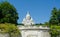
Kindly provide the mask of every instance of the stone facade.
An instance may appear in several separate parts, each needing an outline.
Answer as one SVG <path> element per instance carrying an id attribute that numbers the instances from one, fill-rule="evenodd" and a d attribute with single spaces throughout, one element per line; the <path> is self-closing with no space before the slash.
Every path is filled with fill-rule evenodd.
<path id="1" fill-rule="evenodd" d="M 24 19 L 23 18 L 22 24 L 24 24 L 24 26 L 21 26 L 21 25 L 17 27 L 20 29 L 21 35 L 23 37 L 50 37 L 49 30 L 51 29 L 49 27 L 37 26 L 33 25 L 35 24 L 29 13 L 29 11 Z"/>
<path id="2" fill-rule="evenodd" d="M 49 30 L 51 30 L 47 27 L 39 26 L 40 27 L 34 26 L 18 26 L 20 30 L 22 37 L 50 37 Z"/>
<path id="3" fill-rule="evenodd" d="M 7 33 L 0 33 L 0 37 L 9 37 L 9 34 Z"/>

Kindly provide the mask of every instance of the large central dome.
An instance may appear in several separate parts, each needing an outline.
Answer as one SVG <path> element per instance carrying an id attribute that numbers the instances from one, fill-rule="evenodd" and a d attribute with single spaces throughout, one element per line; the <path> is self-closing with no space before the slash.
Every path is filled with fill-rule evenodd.
<path id="1" fill-rule="evenodd" d="M 26 19 L 29 20 L 31 19 L 31 17 L 29 13 L 30 12 L 27 12 Z"/>
<path id="2" fill-rule="evenodd" d="M 28 11 L 26 15 L 27 16 L 23 19 L 22 23 L 25 25 L 33 25 L 34 24 L 33 20 L 30 15 Z"/>

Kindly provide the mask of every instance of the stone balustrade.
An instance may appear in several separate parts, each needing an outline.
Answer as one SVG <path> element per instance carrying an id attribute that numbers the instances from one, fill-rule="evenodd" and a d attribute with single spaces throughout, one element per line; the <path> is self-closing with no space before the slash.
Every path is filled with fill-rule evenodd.
<path id="1" fill-rule="evenodd" d="M 18 26 L 19 29 L 51 29 L 49 27 L 45 26 Z"/>

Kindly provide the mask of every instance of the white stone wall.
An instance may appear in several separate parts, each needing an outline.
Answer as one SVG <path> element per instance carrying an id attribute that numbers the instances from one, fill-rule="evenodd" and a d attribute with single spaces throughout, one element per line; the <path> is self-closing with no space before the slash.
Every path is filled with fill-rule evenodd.
<path id="1" fill-rule="evenodd" d="M 21 33 L 22 37 L 50 37 L 50 35 L 48 31 L 36 30 L 22 30 Z"/>
<path id="2" fill-rule="evenodd" d="M 7 32 L 6 34 L 0 33 L 0 37 L 9 37 L 9 34 Z"/>
<path id="3" fill-rule="evenodd" d="M 47 27 L 39 26 L 40 27 L 34 26 L 18 26 L 18 27 L 20 30 L 22 37 L 50 37 L 49 30 L 51 30 Z"/>

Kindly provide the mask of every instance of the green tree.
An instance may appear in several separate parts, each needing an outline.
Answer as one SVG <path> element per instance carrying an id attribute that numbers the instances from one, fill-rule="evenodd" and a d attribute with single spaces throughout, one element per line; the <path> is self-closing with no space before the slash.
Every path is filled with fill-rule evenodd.
<path id="1" fill-rule="evenodd" d="M 0 5 L 0 23 L 6 23 L 4 22 L 10 23 L 17 24 L 18 16 L 18 14 L 16 8 L 8 2 L 1 2 Z"/>
<path id="2" fill-rule="evenodd" d="M 58 10 L 58 14 L 57 17 L 59 18 L 57 18 L 59 22 L 60 25 L 60 9 Z"/>
<path id="3" fill-rule="evenodd" d="M 49 22 L 51 24 L 58 24 L 58 22 L 59 22 L 57 18 L 58 18 L 57 14 L 58 16 L 58 10 L 55 8 L 53 8 L 51 15 Z"/>
<path id="4" fill-rule="evenodd" d="M 56 36 L 60 37 L 59 34 L 60 36 L 60 9 L 54 8 L 53 9 L 51 15 L 51 17 L 49 21 L 51 32 L 50 30 L 51 37 L 58 37 Z"/>

